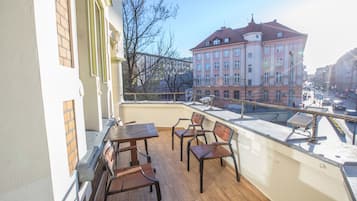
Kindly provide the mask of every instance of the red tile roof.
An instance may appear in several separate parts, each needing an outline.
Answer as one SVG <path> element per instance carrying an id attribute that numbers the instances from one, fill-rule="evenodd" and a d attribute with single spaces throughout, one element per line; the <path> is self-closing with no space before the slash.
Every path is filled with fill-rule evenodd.
<path id="1" fill-rule="evenodd" d="M 290 28 L 279 23 L 275 20 L 271 22 L 257 24 L 252 20 L 246 27 L 234 29 L 222 27 L 222 28 L 216 31 L 204 40 L 191 50 L 215 46 L 219 46 L 219 45 L 213 45 L 213 40 L 217 38 L 221 39 L 221 46 L 228 43 L 223 43 L 223 39 L 228 37 L 230 41 L 228 44 L 241 42 L 245 42 L 243 35 L 250 32 L 262 32 L 262 41 L 267 41 L 302 36 L 306 37 L 307 35 L 296 31 Z M 282 32 L 282 37 L 278 38 L 277 33 Z M 206 41 L 210 41 L 210 46 L 206 46 Z"/>

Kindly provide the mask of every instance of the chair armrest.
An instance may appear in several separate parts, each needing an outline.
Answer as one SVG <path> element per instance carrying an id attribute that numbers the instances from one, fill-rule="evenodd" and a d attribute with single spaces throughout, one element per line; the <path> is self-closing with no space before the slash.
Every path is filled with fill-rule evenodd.
<path id="1" fill-rule="evenodd" d="M 141 166 L 135 166 L 137 167 L 133 167 L 125 170 L 116 174 L 114 177 L 117 178 L 128 175 L 137 173 L 138 172 L 142 171 L 142 170 Z"/>
<path id="2" fill-rule="evenodd" d="M 211 130 L 196 130 L 197 133 L 209 133 L 207 132 L 213 133 L 213 131 Z"/>
<path id="3" fill-rule="evenodd" d="M 192 119 L 184 118 L 179 118 L 175 125 L 172 127 L 176 127 L 180 122 L 181 121 L 187 121 Z"/>
<path id="4" fill-rule="evenodd" d="M 128 121 L 130 122 L 125 122 L 124 125 L 127 125 L 136 123 L 136 121 Z"/>
<path id="5" fill-rule="evenodd" d="M 157 183 L 160 181 L 158 179 L 151 177 L 145 174 L 145 172 L 141 169 L 140 173 L 147 179 L 153 182 Z"/>
<path id="6" fill-rule="evenodd" d="M 155 178 L 151 177 L 147 175 L 146 175 L 141 166 L 135 166 L 137 167 L 133 167 L 118 173 L 117 175 L 111 177 L 110 179 L 111 181 L 117 179 L 121 178 L 121 177 L 133 174 L 140 172 L 140 174 L 146 178 L 147 179 L 153 182 L 160 182 Z M 124 183 L 123 184 L 124 186 Z"/>
<path id="7" fill-rule="evenodd" d="M 230 143 L 222 142 L 215 142 L 212 144 L 219 145 L 230 145 Z"/>

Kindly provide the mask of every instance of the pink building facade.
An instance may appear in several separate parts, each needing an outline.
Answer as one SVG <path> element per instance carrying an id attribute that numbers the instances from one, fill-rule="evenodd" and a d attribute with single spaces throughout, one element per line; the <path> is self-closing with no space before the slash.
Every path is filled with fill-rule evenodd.
<path id="1" fill-rule="evenodd" d="M 193 53 L 194 93 L 201 96 L 214 95 L 221 98 L 226 98 L 243 99 L 282 105 L 297 105 L 301 103 L 301 98 L 303 79 L 303 53 L 305 46 L 307 35 L 298 32 L 279 23 L 275 20 L 271 22 L 256 24 L 253 19 L 246 27 L 235 29 L 223 27 L 212 34 L 195 47 L 191 49 Z"/>

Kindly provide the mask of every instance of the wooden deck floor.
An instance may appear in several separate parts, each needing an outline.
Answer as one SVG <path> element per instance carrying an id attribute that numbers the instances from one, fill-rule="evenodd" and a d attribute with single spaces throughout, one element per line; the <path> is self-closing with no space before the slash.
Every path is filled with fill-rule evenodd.
<path id="1" fill-rule="evenodd" d="M 198 162 L 195 157 L 191 157 L 191 168 L 190 172 L 186 172 L 186 157 L 184 153 L 184 161 L 180 163 L 179 156 L 179 140 L 175 137 L 175 150 L 171 151 L 171 136 L 170 129 L 159 129 L 160 137 L 148 140 L 150 157 L 152 157 L 152 166 L 157 169 L 156 177 L 159 179 L 163 201 L 191 201 L 195 200 L 206 201 L 220 201 L 227 200 L 242 201 L 264 201 L 269 200 L 258 190 L 246 180 L 242 176 L 239 184 L 235 179 L 235 175 L 231 168 L 227 166 L 221 167 L 219 160 L 209 160 L 205 162 L 204 173 L 204 191 L 201 195 L 199 191 L 199 173 Z M 157 200 L 155 191 L 150 193 L 148 188 L 143 188 L 138 190 L 122 193 L 108 197 L 108 201 L 120 200 L 127 201 L 153 201 Z M 121 153 L 119 162 L 121 166 L 127 166 L 128 162 L 129 153 Z M 138 142 L 139 146 L 143 150 L 143 142 Z M 141 161 L 146 161 L 142 157 Z M 186 139 L 184 145 L 186 147 Z"/>

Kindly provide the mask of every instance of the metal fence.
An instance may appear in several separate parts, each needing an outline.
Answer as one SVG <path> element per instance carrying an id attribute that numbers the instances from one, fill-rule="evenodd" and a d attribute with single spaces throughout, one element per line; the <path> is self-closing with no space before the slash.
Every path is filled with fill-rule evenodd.
<path id="1" fill-rule="evenodd" d="M 212 95 L 204 97 L 205 96 L 194 94 L 188 94 L 184 92 L 177 92 L 171 93 L 166 92 L 162 93 L 125 93 L 124 96 L 126 101 L 170 101 L 174 102 L 178 101 L 183 102 L 203 102 L 208 105 L 217 107 L 221 108 L 225 108 L 229 104 L 234 104 L 239 105 L 239 110 L 233 111 L 240 114 L 242 119 L 247 112 L 251 113 L 253 111 L 257 111 L 257 108 L 266 108 L 271 111 L 289 111 L 293 113 L 303 113 L 308 114 L 312 116 L 312 121 L 311 128 L 312 130 L 311 135 L 308 140 L 311 142 L 316 142 L 318 139 L 317 133 L 317 129 L 318 117 L 323 117 L 341 119 L 348 121 L 353 123 L 355 128 L 353 134 L 352 144 L 355 144 L 356 127 L 357 123 L 357 117 L 341 114 L 336 114 L 307 109 L 307 108 L 292 107 L 281 105 L 270 104 L 259 102 L 247 100 L 234 99 L 230 98 L 216 97 Z"/>

